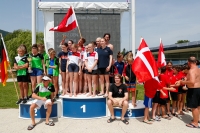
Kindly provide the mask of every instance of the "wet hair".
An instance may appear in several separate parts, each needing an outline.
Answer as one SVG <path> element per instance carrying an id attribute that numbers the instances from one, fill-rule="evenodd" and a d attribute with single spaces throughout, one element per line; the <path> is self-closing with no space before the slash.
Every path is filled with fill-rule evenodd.
<path id="1" fill-rule="evenodd" d="M 179 72 L 181 69 L 182 68 L 178 65 L 174 65 L 172 68 L 177 70 Z"/>
<path id="2" fill-rule="evenodd" d="M 188 58 L 188 62 L 197 64 L 197 60 L 196 57 L 192 56 Z"/>
<path id="3" fill-rule="evenodd" d="M 74 43 L 73 40 L 67 40 L 69 41 L 73 44 Z"/>
<path id="4" fill-rule="evenodd" d="M 162 68 L 160 69 L 162 74 L 166 72 L 166 66 L 162 66 L 164 67 L 160 67 Z"/>
<path id="5" fill-rule="evenodd" d="M 37 49 L 38 51 L 38 47 L 37 44 L 33 44 L 32 47 L 32 49 Z"/>
<path id="6" fill-rule="evenodd" d="M 189 70 L 190 69 L 188 65 L 186 64 L 187 65 L 183 65 L 183 70 Z"/>
<path id="7" fill-rule="evenodd" d="M 86 39 L 82 37 L 81 39 L 83 42 L 84 44 L 86 41 Z"/>
<path id="8" fill-rule="evenodd" d="M 123 56 L 123 54 L 119 51 L 117 55 L 117 58 L 119 58 Z"/>
<path id="9" fill-rule="evenodd" d="M 65 42 L 63 45 L 66 45 L 64 46 L 68 47 L 68 43 Z M 73 44 L 73 43 L 72 42 L 72 44 Z"/>
<path id="10" fill-rule="evenodd" d="M 109 41 L 111 37 L 110 33 L 106 33 L 103 35 L 103 39 L 107 34 L 109 37 Z"/>
<path id="11" fill-rule="evenodd" d="M 94 46 L 92 47 L 96 47 L 97 46 L 96 41 L 92 41 L 91 44 Z"/>
<path id="12" fill-rule="evenodd" d="M 169 62 L 168 60 L 167 65 L 170 63 L 173 65 L 173 64 L 170 60 Z"/>

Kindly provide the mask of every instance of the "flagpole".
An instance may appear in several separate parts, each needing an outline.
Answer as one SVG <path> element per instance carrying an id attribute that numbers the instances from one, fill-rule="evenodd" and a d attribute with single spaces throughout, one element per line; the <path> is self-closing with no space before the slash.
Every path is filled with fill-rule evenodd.
<path id="1" fill-rule="evenodd" d="M 79 26 L 78 25 L 78 29 L 80 37 L 82 38 L 82 37 Z"/>
<path id="2" fill-rule="evenodd" d="M 12 77 L 13 81 L 14 81 L 14 85 L 18 99 L 19 99 L 19 95 L 17 89 L 16 83 L 14 77 L 10 64 L 8 56 L 6 47 L 4 41 L 2 34 L 3 33 L 0 33 L 1 37 L 4 47 L 4 48 L 6 52 L 7 59 L 9 67 Z"/>

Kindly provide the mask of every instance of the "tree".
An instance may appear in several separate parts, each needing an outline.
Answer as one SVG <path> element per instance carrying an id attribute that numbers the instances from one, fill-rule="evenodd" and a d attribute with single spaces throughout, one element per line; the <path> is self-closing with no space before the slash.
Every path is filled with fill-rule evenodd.
<path id="1" fill-rule="evenodd" d="M 30 52 L 32 44 L 31 34 L 32 34 L 30 30 L 16 30 L 11 33 L 7 34 L 4 38 L 4 39 L 6 46 L 8 54 L 8 56 L 11 64 L 12 66 L 14 62 L 14 58 L 17 54 L 17 48 L 22 44 L 26 45 L 28 53 Z M 36 35 L 36 41 L 37 43 L 41 43 L 44 44 L 43 37 L 43 33 L 41 32 L 37 32 Z"/>
<path id="2" fill-rule="evenodd" d="M 189 40 L 178 40 L 176 44 L 184 43 L 191 42 Z"/>

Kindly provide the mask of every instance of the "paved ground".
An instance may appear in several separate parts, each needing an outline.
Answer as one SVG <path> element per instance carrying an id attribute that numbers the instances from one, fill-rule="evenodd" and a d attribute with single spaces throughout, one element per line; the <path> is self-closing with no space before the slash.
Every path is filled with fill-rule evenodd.
<path id="1" fill-rule="evenodd" d="M 32 131 L 28 131 L 27 128 L 31 121 L 28 118 L 27 120 L 18 118 L 19 110 L 17 109 L 0 109 L 0 133 L 25 133 L 29 132 L 40 133 L 62 133 L 66 132 L 83 133 L 200 133 L 200 129 L 194 129 L 186 127 L 185 124 L 186 123 L 190 122 L 192 118 L 190 113 L 183 116 L 181 120 L 175 117 L 171 120 L 167 120 L 163 119 L 162 120 L 161 122 L 155 122 L 151 125 L 146 125 L 148 124 L 143 123 L 141 118 L 137 119 L 131 119 L 129 120 L 130 124 L 128 125 L 123 124 L 120 120 L 115 121 L 111 123 L 110 124 L 106 122 L 108 118 L 95 119 L 85 120 L 79 120 L 63 118 L 53 119 L 55 123 L 54 127 L 46 126 L 44 120 L 36 120 L 37 124 L 37 125 Z"/>

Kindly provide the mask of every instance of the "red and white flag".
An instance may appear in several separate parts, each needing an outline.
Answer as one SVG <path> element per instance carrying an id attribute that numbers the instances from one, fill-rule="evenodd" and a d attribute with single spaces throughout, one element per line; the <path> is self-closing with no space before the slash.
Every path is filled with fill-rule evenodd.
<path id="1" fill-rule="evenodd" d="M 50 31 L 66 32 L 67 32 L 74 29 L 74 28 L 78 27 L 78 25 L 75 13 L 73 7 L 70 7 L 64 18 L 59 25 L 55 27 L 50 29 Z"/>
<path id="2" fill-rule="evenodd" d="M 158 56 L 157 64 L 158 68 L 160 68 L 164 66 L 166 66 L 166 62 L 163 48 L 162 40 L 160 38 L 160 44 Z"/>
<path id="3" fill-rule="evenodd" d="M 138 82 L 144 82 L 153 78 L 157 80 L 158 80 L 158 70 L 156 62 L 151 52 L 144 39 L 142 38 L 141 37 L 141 42 L 136 55 L 134 59 L 133 66 L 132 64 L 132 69 L 137 78 Z"/>

